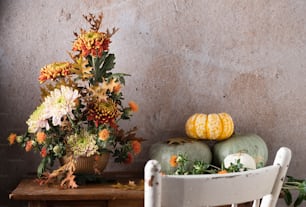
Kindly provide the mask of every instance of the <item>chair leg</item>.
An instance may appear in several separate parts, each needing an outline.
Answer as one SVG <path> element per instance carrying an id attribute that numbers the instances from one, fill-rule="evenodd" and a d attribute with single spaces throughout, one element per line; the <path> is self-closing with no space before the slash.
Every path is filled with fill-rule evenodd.
<path id="1" fill-rule="evenodd" d="M 260 199 L 256 199 L 258 200 L 254 200 L 252 206 L 253 207 L 259 207 L 260 201 Z"/>
<path id="2" fill-rule="evenodd" d="M 145 194 L 145 207 L 161 207 L 161 179 L 160 170 L 161 168 L 159 164 L 156 160 L 151 160 L 149 161 L 148 161 L 145 167 L 145 182 L 144 186 Z"/>

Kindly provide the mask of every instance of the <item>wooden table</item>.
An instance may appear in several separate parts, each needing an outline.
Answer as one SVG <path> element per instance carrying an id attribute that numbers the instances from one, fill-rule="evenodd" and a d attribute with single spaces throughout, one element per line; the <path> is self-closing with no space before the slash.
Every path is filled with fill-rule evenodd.
<path id="1" fill-rule="evenodd" d="M 137 183 L 140 179 L 134 174 L 130 175 L 126 173 L 111 173 L 107 176 L 111 176 L 117 181 L 97 184 L 92 184 L 81 185 L 76 189 L 59 189 L 57 186 L 49 187 L 45 185 L 40 186 L 37 182 L 34 182 L 35 179 L 28 178 L 22 180 L 14 191 L 9 195 L 10 199 L 28 201 L 28 207 L 72 207 L 70 206 L 79 207 L 128 207 L 144 207 L 144 193 L 143 189 L 135 188 L 137 189 L 126 189 L 114 187 L 117 182 L 124 185 L 128 184 L 128 180 L 133 180 Z"/>

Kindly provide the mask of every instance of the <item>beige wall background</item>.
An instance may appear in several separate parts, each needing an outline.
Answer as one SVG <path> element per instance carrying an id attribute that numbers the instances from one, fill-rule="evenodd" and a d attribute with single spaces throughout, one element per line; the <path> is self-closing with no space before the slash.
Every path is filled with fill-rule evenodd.
<path id="1" fill-rule="evenodd" d="M 126 127 L 137 125 L 139 129 L 139 135 L 147 139 L 141 154 L 132 165 L 109 165 L 107 170 L 142 170 L 144 163 L 148 158 L 148 150 L 153 143 L 175 136 L 184 136 L 184 124 L 188 117 L 195 112 L 211 113 L 216 112 L 229 112 L 235 121 L 235 129 L 237 133 L 255 132 L 264 139 L 269 147 L 271 160 L 280 146 L 287 146 L 293 150 L 293 160 L 289 171 L 290 175 L 306 178 L 305 164 L 306 150 L 306 95 L 306 0 L 248 0 L 244 1 L 232 0 L 196 0 L 192 1 L 182 0 L 119 0 L 115 1 L 107 0 L 26 0 L 0 0 L 0 154 L 1 158 L 0 177 L 0 206 L 14 206 L 18 204 L 7 200 L 8 194 L 18 183 L 23 176 L 36 170 L 39 155 L 24 152 L 19 146 L 8 147 L 6 138 L 10 132 L 23 133 L 26 129 L 25 121 L 38 104 L 40 93 L 37 78 L 41 67 L 55 61 L 69 60 L 68 52 L 71 48 L 71 43 L 74 39 L 73 32 L 88 26 L 82 15 L 90 13 L 97 14 L 101 12 L 105 15 L 103 29 L 115 27 L 121 28 L 112 39 L 111 50 L 116 56 L 116 70 L 131 74 L 124 89 L 126 101 L 134 100 L 140 105 L 140 111 L 128 122 L 121 126 Z"/>

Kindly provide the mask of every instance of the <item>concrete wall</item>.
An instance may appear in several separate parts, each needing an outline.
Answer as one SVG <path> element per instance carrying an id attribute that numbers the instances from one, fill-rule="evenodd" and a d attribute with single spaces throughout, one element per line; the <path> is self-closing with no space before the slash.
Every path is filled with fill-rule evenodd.
<path id="1" fill-rule="evenodd" d="M 108 169 L 126 170 L 133 169 L 141 170 L 148 157 L 147 151 L 152 143 L 174 136 L 184 136 L 184 124 L 188 116 L 196 112 L 212 113 L 225 111 L 231 114 L 235 122 L 235 128 L 238 133 L 256 132 L 267 142 L 272 159 L 279 146 L 289 146 L 293 152 L 293 159 L 289 172 L 292 175 L 306 178 L 305 160 L 306 154 L 306 126 L 306 80 L 306 0 L 253 0 L 245 1 L 229 0 L 199 1 L 175 0 L 168 1 L 160 0 L 119 0 L 115 1 L 107 0 L 26 0 L 0 0 L 0 154 L 1 158 L 0 177 L 0 206 L 14 206 L 18 204 L 7 200 L 8 194 L 25 174 L 36 171 L 39 156 L 25 152 L 18 146 L 9 147 L 6 138 L 10 132 L 23 133 L 26 129 L 25 121 L 39 102 L 39 84 L 37 80 L 39 69 L 46 64 L 56 61 L 62 61 L 70 59 L 66 52 L 70 49 L 74 31 L 78 32 L 80 27 L 88 27 L 81 14 L 96 13 L 103 11 L 105 16 L 103 29 L 115 27 L 120 27 L 119 32 L 112 38 L 111 51 L 115 53 L 117 58 L 116 71 L 130 73 L 125 90 L 126 100 L 135 100 L 140 105 L 140 110 L 125 127 L 137 125 L 141 136 L 147 139 L 142 153 L 135 163 L 129 166 L 109 165 Z"/>

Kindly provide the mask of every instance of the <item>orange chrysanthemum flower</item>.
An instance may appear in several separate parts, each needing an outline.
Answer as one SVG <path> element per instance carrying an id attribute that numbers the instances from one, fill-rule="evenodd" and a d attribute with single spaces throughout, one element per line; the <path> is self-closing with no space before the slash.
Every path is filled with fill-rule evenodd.
<path id="1" fill-rule="evenodd" d="M 227 174 L 228 173 L 227 170 L 222 170 L 218 171 L 218 174 Z"/>
<path id="2" fill-rule="evenodd" d="M 169 162 L 171 166 L 172 167 L 176 167 L 178 165 L 177 160 L 177 155 L 172 155 Z"/>
<path id="3" fill-rule="evenodd" d="M 98 135 L 100 139 L 104 141 L 108 140 L 110 134 L 108 129 L 101 129 L 103 130 L 99 131 Z"/>
<path id="4" fill-rule="evenodd" d="M 44 147 L 43 147 L 40 152 L 40 154 L 43 158 L 47 156 L 47 149 Z"/>
<path id="5" fill-rule="evenodd" d="M 40 83 L 42 83 L 48 80 L 53 80 L 59 77 L 65 77 L 71 73 L 72 65 L 71 63 L 67 62 L 55 62 L 51 64 L 49 64 L 47 65 L 42 68 L 41 67 L 39 79 Z"/>
<path id="6" fill-rule="evenodd" d="M 45 142 L 47 136 L 46 135 L 44 132 L 38 132 L 36 135 L 36 139 L 39 144 L 41 144 Z"/>
<path id="7" fill-rule="evenodd" d="M 14 144 L 17 136 L 15 133 L 11 133 L 8 138 L 9 143 L 10 145 Z"/>
<path id="8" fill-rule="evenodd" d="M 28 141 L 26 142 L 25 151 L 28 152 L 32 149 L 32 145 L 33 145 L 32 141 Z"/>
<path id="9" fill-rule="evenodd" d="M 135 140 L 133 141 L 131 142 L 133 143 L 131 143 L 133 151 L 135 155 L 139 154 L 141 151 L 141 145 L 139 141 Z"/>
<path id="10" fill-rule="evenodd" d="M 138 110 L 138 105 L 133 101 L 131 101 L 128 103 L 130 108 L 133 112 L 137 112 Z"/>
<path id="11" fill-rule="evenodd" d="M 95 31 L 89 31 L 87 32 L 83 30 L 82 29 L 81 33 L 74 42 L 72 50 L 75 51 L 79 51 L 82 56 L 86 57 L 89 55 L 101 57 L 104 51 L 108 50 L 109 48 L 110 41 L 109 37 L 106 33 Z"/>

